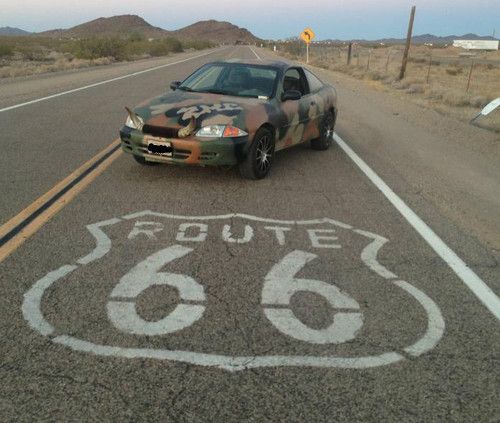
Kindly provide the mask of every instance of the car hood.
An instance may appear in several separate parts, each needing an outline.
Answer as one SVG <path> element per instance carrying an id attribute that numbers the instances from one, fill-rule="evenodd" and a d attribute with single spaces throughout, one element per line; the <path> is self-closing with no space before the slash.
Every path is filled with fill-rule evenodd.
<path id="1" fill-rule="evenodd" d="M 204 126 L 219 124 L 237 126 L 244 130 L 257 124 L 265 119 L 270 107 L 269 100 L 264 99 L 229 96 L 207 93 L 194 93 L 177 90 L 147 101 L 138 106 L 133 110 L 143 119 L 147 125 L 178 128 L 188 125 L 193 116 L 196 121 L 196 127 L 200 128 Z"/>

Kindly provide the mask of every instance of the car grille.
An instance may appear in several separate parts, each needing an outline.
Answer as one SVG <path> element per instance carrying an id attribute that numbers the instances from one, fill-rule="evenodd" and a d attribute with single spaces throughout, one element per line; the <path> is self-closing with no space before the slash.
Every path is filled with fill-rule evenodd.
<path id="1" fill-rule="evenodd" d="M 143 126 L 142 132 L 149 135 L 161 137 L 166 138 L 177 138 L 178 134 L 178 128 L 165 127 L 161 126 L 155 126 L 147 124 Z"/>

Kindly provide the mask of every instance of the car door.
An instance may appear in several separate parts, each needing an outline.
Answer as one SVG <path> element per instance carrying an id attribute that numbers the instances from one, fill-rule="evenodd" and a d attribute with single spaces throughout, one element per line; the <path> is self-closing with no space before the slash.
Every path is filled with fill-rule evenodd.
<path id="1" fill-rule="evenodd" d="M 304 70 L 308 82 L 309 92 L 308 96 L 310 101 L 309 116 L 309 124 L 306 130 L 308 137 L 311 139 L 319 137 L 320 133 L 320 128 L 326 108 L 325 100 L 321 93 L 325 86 L 323 82 L 311 72 L 305 68 Z"/>
<path id="2" fill-rule="evenodd" d="M 297 66 L 289 69 L 284 74 L 279 95 L 281 120 L 280 118 L 279 138 L 276 144 L 276 149 L 281 149 L 305 141 L 306 129 L 309 123 L 309 113 L 311 98 L 309 95 L 309 89 L 306 77 L 303 70 Z M 301 98 L 297 100 L 291 100 L 281 101 L 281 97 L 283 93 L 292 90 L 301 92 Z"/>

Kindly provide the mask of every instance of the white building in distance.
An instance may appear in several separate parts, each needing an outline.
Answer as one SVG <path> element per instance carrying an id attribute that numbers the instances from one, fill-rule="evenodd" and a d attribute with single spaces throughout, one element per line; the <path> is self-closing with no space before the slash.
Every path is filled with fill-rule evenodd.
<path id="1" fill-rule="evenodd" d="M 469 50 L 499 50 L 500 41 L 496 40 L 454 40 L 453 45 L 454 47 L 458 47 L 463 48 Z"/>

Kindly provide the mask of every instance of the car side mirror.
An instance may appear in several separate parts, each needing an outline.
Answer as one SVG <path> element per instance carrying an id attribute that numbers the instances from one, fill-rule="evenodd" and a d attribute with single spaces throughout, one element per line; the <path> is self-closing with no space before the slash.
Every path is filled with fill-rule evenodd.
<path id="1" fill-rule="evenodd" d="M 284 101 L 293 100 L 300 100 L 302 96 L 301 92 L 297 90 L 290 90 L 285 92 L 284 92 L 281 97 L 281 99 L 284 103 Z"/>
<path id="2" fill-rule="evenodd" d="M 181 84 L 181 81 L 174 81 L 170 83 L 170 86 L 171 90 L 175 91 Z"/>

